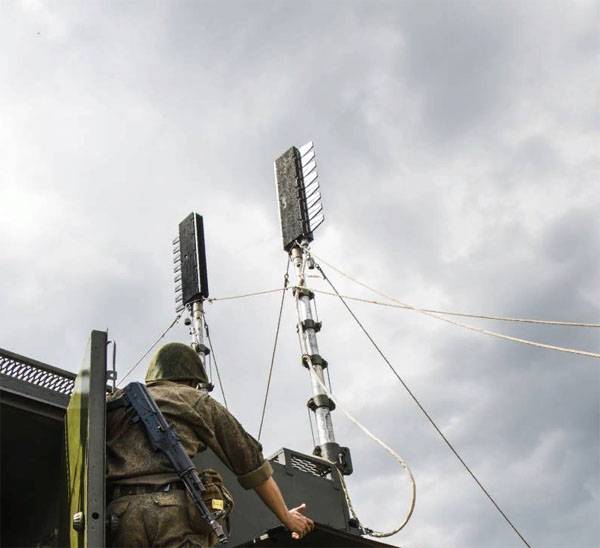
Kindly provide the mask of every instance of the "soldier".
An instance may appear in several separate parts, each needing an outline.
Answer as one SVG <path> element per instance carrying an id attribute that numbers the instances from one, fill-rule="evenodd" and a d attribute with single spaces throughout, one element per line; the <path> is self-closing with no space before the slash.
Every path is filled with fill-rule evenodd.
<path id="1" fill-rule="evenodd" d="M 162 347 L 151 360 L 146 377 L 148 389 L 167 421 L 175 429 L 186 452 L 192 457 L 209 447 L 236 476 L 243 488 L 254 490 L 296 540 L 313 530 L 313 521 L 303 515 L 305 504 L 289 511 L 278 486 L 272 477 L 272 467 L 262 454 L 262 447 L 223 406 L 211 398 L 205 389 L 208 381 L 202 362 L 196 352 L 185 344 L 171 343 Z M 120 547 L 175 547 L 186 546 L 209 547 L 216 543 L 216 537 L 201 518 L 198 509 L 187 495 L 183 485 L 164 454 L 152 450 L 143 427 L 133 423 L 122 406 L 107 413 L 107 472 L 108 514 L 113 516 L 112 545 Z M 204 497 L 209 509 L 224 514 L 220 522 L 226 522 L 233 507 L 233 498 L 216 471 L 208 469 L 199 473 L 207 489 Z M 119 397 L 123 391 L 118 390 L 107 398 L 109 402 Z"/>

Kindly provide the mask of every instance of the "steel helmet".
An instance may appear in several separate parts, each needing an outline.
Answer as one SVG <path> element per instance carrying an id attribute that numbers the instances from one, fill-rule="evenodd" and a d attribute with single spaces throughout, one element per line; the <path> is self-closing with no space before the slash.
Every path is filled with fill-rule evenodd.
<path id="1" fill-rule="evenodd" d="M 199 383 L 208 383 L 207 375 L 201 360 L 197 353 L 188 345 L 181 343 L 169 343 L 160 348 L 155 354 L 149 364 L 145 380 L 147 384 L 160 380 L 181 381 L 195 381 Z"/>

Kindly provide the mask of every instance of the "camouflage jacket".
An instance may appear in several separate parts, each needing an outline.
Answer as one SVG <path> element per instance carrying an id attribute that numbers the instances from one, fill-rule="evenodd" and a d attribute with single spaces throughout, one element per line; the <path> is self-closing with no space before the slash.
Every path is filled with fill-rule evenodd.
<path id="1" fill-rule="evenodd" d="M 262 447 L 223 406 L 208 395 L 186 385 L 169 381 L 154 381 L 148 389 L 167 421 L 175 430 L 189 456 L 193 456 L 209 447 L 231 471 L 236 474 L 241 485 L 246 489 L 253 488 L 267 480 L 272 474 L 271 464 L 262 456 Z M 108 483 L 151 484 L 160 484 L 176 480 L 177 476 L 166 456 L 160 452 L 153 451 L 147 439 L 143 426 L 132 422 L 126 408 L 117 408 L 107 414 L 107 479 Z M 108 396 L 108 402 L 122 395 L 121 389 Z"/>

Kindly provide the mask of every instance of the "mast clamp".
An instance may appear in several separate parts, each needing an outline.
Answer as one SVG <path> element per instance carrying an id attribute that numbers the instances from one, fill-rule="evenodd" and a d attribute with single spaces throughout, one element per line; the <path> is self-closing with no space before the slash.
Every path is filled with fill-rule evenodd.
<path id="1" fill-rule="evenodd" d="M 347 447 L 342 447 L 335 442 L 327 442 L 317 446 L 313 449 L 313 454 L 327 460 L 334 466 L 344 475 L 351 475 L 353 472 L 353 467 L 350 449 Z M 335 477 L 334 481 L 339 487 L 340 483 Z"/>
<path id="2" fill-rule="evenodd" d="M 306 354 L 302 356 L 302 365 L 308 369 L 310 369 L 310 364 L 324 368 L 328 367 L 328 362 L 319 354 L 306 355 Z"/>
<path id="3" fill-rule="evenodd" d="M 298 296 L 303 296 L 307 297 L 312 300 L 313 298 L 314 300 L 314 292 L 309 289 L 305 287 L 299 286 L 295 286 L 293 289 L 293 294 L 295 298 L 296 294 L 300 295 Z"/>
<path id="4" fill-rule="evenodd" d="M 307 407 L 312 411 L 315 412 L 317 408 L 325 407 L 332 411 L 336 408 L 334 401 L 330 399 L 327 395 L 321 394 L 310 398 L 307 403 Z"/>
<path id="5" fill-rule="evenodd" d="M 322 326 L 322 322 L 313 320 L 314 319 L 305 319 L 300 322 L 303 331 L 306 331 L 308 329 L 312 329 L 317 333 L 321 330 Z"/>
<path id="6" fill-rule="evenodd" d="M 193 349 L 198 353 L 204 355 L 202 356 L 206 356 L 210 354 L 210 350 L 207 346 L 203 345 L 205 344 L 193 343 Z"/>

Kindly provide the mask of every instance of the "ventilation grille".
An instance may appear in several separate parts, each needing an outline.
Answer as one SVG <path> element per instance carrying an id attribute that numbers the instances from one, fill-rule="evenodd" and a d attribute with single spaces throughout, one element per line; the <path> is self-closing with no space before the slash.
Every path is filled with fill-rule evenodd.
<path id="1" fill-rule="evenodd" d="M 332 465 L 326 462 L 308 455 L 285 448 L 283 448 L 269 458 L 270 462 L 276 462 L 287 467 L 307 473 L 320 478 L 332 480 Z"/>
<path id="2" fill-rule="evenodd" d="M 52 367 L 11 353 L 0 349 L 0 373 L 9 377 L 34 385 L 42 387 L 63 395 L 69 396 L 73 393 L 75 375 L 65 372 L 60 372 Z"/>
<path id="3" fill-rule="evenodd" d="M 305 472 L 309 473 L 318 477 L 326 477 L 331 471 L 329 466 L 324 464 L 320 464 L 308 459 L 303 458 L 299 455 L 291 455 L 291 463 L 294 468 L 299 470 Z"/>

